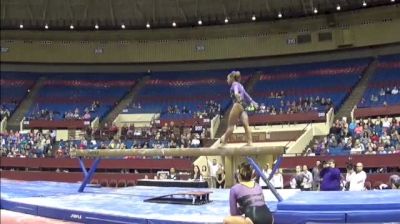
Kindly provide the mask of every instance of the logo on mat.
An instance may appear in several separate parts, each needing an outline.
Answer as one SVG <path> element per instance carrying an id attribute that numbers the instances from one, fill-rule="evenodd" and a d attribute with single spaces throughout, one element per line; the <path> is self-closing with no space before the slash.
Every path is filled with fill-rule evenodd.
<path id="1" fill-rule="evenodd" d="M 70 218 L 75 219 L 82 219 L 82 215 L 78 214 L 71 214 Z"/>

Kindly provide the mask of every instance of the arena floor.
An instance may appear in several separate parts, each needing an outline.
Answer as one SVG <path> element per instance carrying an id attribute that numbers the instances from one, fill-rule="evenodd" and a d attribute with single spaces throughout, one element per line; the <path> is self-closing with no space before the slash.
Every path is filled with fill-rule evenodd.
<path id="1" fill-rule="evenodd" d="M 158 196 L 181 192 L 193 191 L 194 189 L 149 187 L 138 186 L 123 188 L 86 188 L 85 193 L 77 193 L 79 184 L 49 182 L 41 181 L 30 182 L 1 179 L 1 208 L 14 211 L 62 220 L 86 223 L 144 223 L 148 224 L 175 223 L 222 223 L 223 218 L 229 214 L 228 199 L 230 189 L 214 189 L 210 197 L 211 203 L 203 205 L 189 205 L 161 204 L 144 202 L 144 200 Z M 268 205 L 274 213 L 276 224 L 329 223 L 400 223 L 400 191 L 394 191 L 390 190 L 382 191 L 354 192 L 300 192 L 296 190 L 279 190 L 283 198 L 283 202 L 278 203 L 270 191 L 266 190 L 264 194 Z"/>

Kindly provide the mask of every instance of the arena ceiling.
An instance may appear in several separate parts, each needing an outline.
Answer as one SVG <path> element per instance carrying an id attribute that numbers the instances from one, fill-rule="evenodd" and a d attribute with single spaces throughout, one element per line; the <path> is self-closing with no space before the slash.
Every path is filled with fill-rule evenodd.
<path id="1" fill-rule="evenodd" d="M 255 21 L 262 21 L 280 19 L 280 14 L 285 18 L 310 16 L 316 14 L 323 14 L 360 9 L 364 7 L 375 7 L 383 5 L 395 4 L 398 0 L 274 0 L 1 0 L 1 29 L 8 29 L 56 29 L 70 29 L 72 24 L 73 29 L 119 29 L 123 28 L 130 29 L 140 29 L 151 28 L 172 27 L 173 22 L 179 27 L 199 26 L 200 20 L 202 26 L 229 23 L 239 23 Z"/>

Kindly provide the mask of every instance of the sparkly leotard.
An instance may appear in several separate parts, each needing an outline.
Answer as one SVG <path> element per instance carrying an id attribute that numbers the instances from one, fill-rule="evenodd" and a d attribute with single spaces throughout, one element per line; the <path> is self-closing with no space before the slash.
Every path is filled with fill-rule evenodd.
<path id="1" fill-rule="evenodd" d="M 253 187 L 246 186 L 243 184 L 237 184 L 231 188 L 230 193 L 230 211 L 231 215 L 241 215 L 243 214 L 250 219 L 251 219 L 254 224 L 273 224 L 273 218 L 271 213 L 265 203 L 263 194 L 262 189 L 257 183 L 253 183 Z"/>
<path id="2" fill-rule="evenodd" d="M 238 82 L 233 82 L 230 89 L 230 95 L 234 103 L 240 103 L 243 107 L 247 107 L 249 105 L 253 102 L 254 102 L 253 100 L 245 90 L 243 86 L 243 85 Z M 237 100 L 235 96 L 236 94 L 240 95 L 240 102 Z"/>

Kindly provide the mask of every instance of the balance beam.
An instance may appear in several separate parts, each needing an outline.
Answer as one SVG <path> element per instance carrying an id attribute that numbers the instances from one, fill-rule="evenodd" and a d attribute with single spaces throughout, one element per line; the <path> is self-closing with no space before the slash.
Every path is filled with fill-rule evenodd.
<path id="1" fill-rule="evenodd" d="M 70 155 L 74 157 L 99 158 L 112 158 L 128 156 L 171 156 L 175 157 L 184 156 L 190 156 L 194 157 L 203 156 L 245 156 L 254 155 L 269 154 L 280 155 L 284 153 L 284 148 L 282 147 L 267 146 L 261 147 L 252 147 L 244 146 L 246 147 L 226 148 L 173 148 L 151 149 L 128 149 L 130 150 L 122 149 L 111 149 L 89 150 L 75 150 L 70 152 Z"/>

